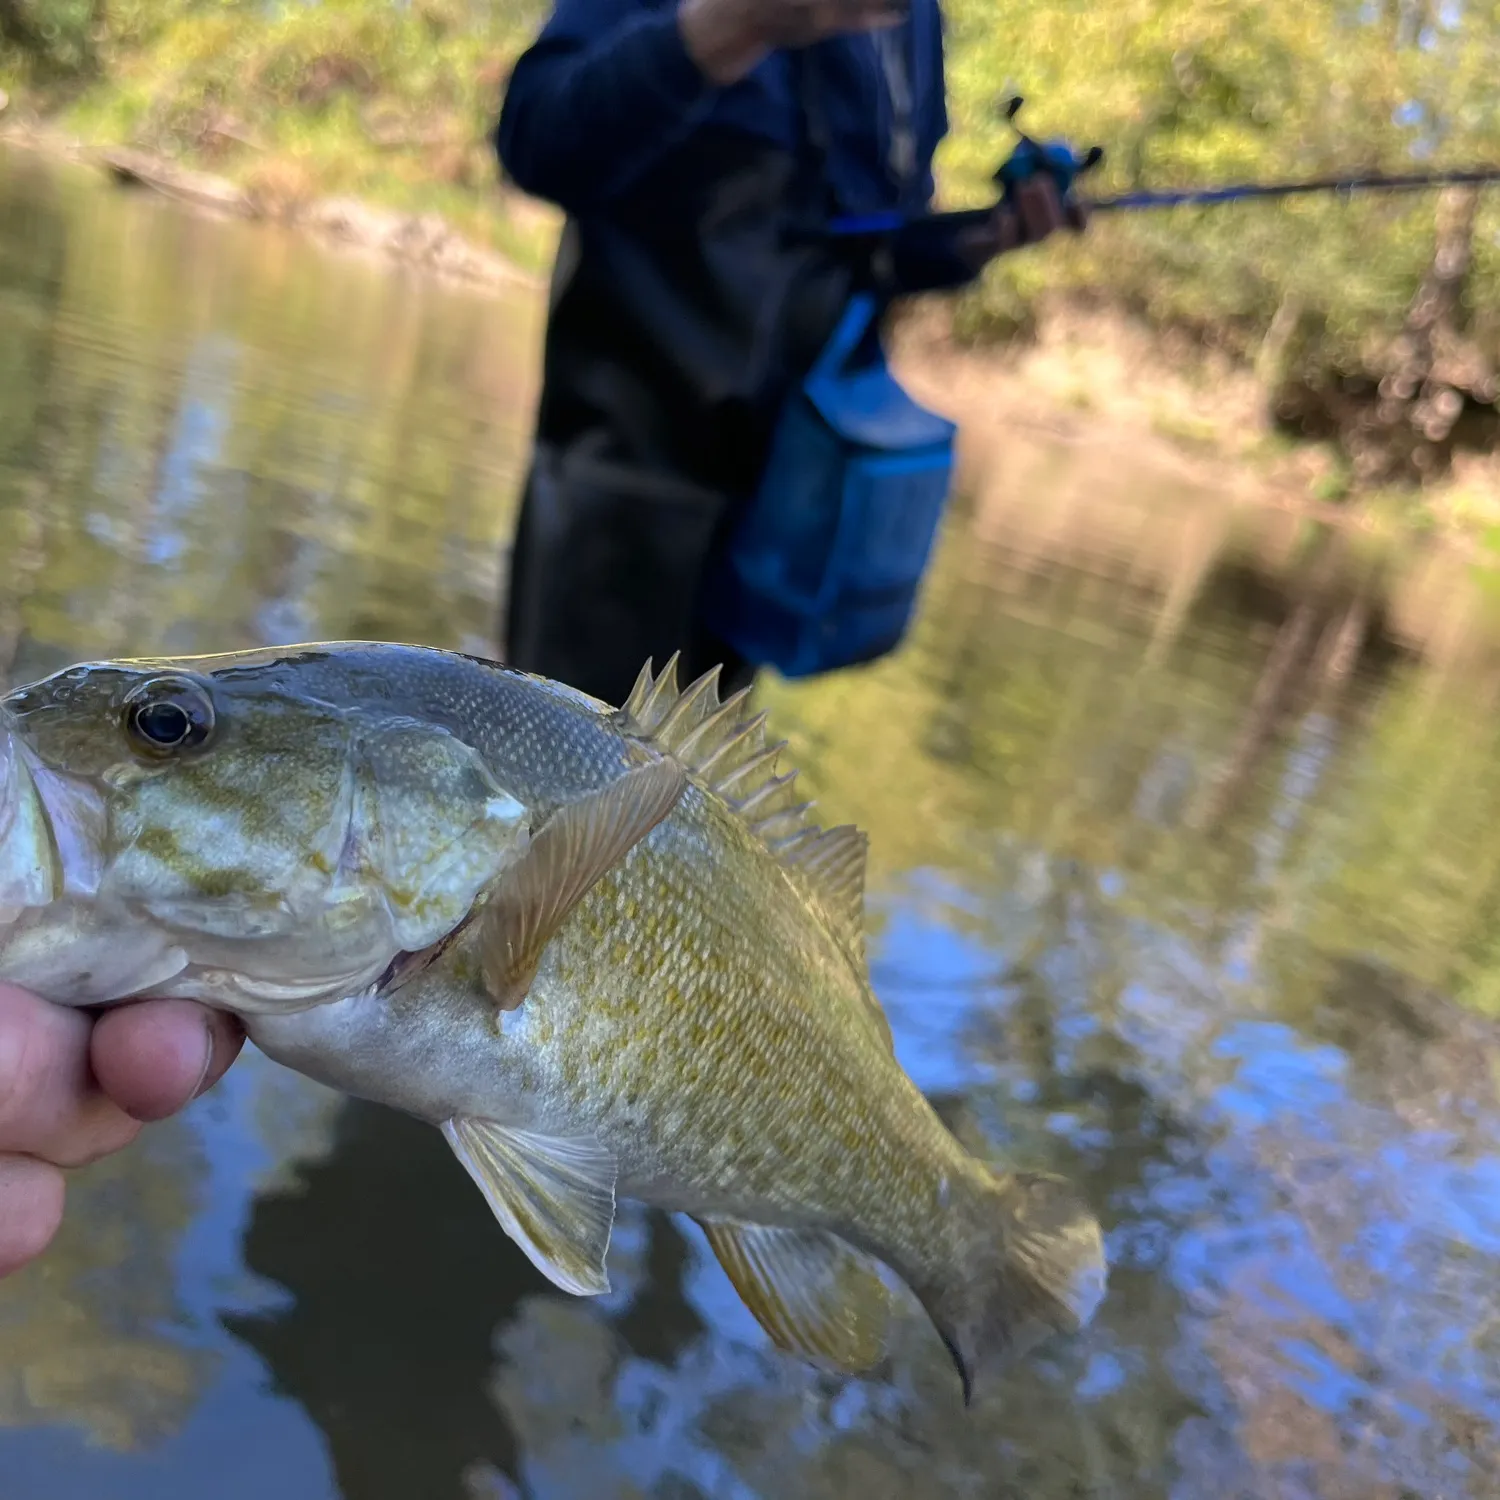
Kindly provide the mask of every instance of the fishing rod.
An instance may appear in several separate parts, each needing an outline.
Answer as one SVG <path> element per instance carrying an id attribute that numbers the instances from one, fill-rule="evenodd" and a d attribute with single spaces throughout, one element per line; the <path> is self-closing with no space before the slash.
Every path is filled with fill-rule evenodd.
<path id="1" fill-rule="evenodd" d="M 1343 194 L 1359 191 L 1416 191 L 1448 186 L 1493 184 L 1500 181 L 1500 166 L 1473 169 L 1390 175 L 1374 173 L 1327 177 L 1276 183 L 1242 183 L 1213 188 L 1137 192 L 1088 201 L 1089 212 L 1201 205 L 1255 198 L 1278 198 L 1320 192 Z"/>
<path id="2" fill-rule="evenodd" d="M 1276 199 L 1317 193 L 1350 194 L 1360 191 L 1422 191 L 1443 187 L 1500 183 L 1500 165 L 1464 169 L 1400 174 L 1352 173 L 1272 183 L 1247 182 L 1200 188 L 1136 191 L 1103 198 L 1081 200 L 1090 214 L 1215 204 L 1252 199 Z M 1067 141 L 1038 142 L 1017 128 L 1020 142 L 992 178 L 1002 190 L 1001 203 L 1011 203 L 1020 185 L 1044 173 L 1052 177 L 1062 201 L 1068 201 L 1078 178 L 1096 167 L 1105 154 L 1097 144 L 1079 156 Z M 914 216 L 896 212 L 844 216 L 833 219 L 828 230 L 839 238 L 877 236 L 913 225 L 930 225 L 945 231 L 986 224 L 995 213 L 995 206 Z M 1004 117 L 1013 124 L 1024 100 L 1016 96 L 1007 103 Z"/>

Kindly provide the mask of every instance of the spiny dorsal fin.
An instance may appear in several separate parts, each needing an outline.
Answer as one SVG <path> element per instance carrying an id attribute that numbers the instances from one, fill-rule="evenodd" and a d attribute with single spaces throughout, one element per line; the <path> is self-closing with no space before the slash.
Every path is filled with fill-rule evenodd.
<path id="1" fill-rule="evenodd" d="M 718 697 L 719 668 L 713 668 L 683 690 L 677 689 L 677 653 L 656 676 L 649 660 L 616 719 L 624 730 L 668 753 L 731 807 L 798 882 L 861 974 L 866 970 L 863 920 L 866 837 L 851 825 L 823 831 L 809 816 L 813 803 L 798 800 L 793 789 L 797 771 L 777 775 L 777 762 L 786 742 L 767 742 L 764 712 L 747 717 L 744 710 L 751 689 L 744 688 L 721 703 Z"/>
<path id="2" fill-rule="evenodd" d="M 750 689 L 740 691 L 721 704 L 717 690 L 719 668 L 714 668 L 680 691 L 676 686 L 678 657 L 676 653 L 655 678 L 649 661 L 616 719 L 627 733 L 648 741 L 670 755 L 740 813 L 750 828 L 770 846 L 812 825 L 805 816 L 812 803 L 798 803 L 792 790 L 796 771 L 777 776 L 776 763 L 785 742 L 767 743 L 764 713 L 745 718 L 741 713 Z"/>
<path id="3" fill-rule="evenodd" d="M 659 676 L 653 678 L 651 659 L 644 665 L 630 694 L 620 712 L 629 718 L 643 735 L 652 735 L 667 711 L 680 695 L 677 685 L 677 669 L 680 653 L 674 653 Z"/>

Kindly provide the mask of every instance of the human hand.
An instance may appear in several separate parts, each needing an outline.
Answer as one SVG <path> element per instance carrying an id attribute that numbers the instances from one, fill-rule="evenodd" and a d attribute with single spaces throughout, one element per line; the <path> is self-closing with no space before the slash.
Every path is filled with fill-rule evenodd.
<path id="1" fill-rule="evenodd" d="M 999 206 L 984 225 L 964 231 L 955 239 L 958 250 L 977 270 L 995 256 L 1023 246 L 1038 243 L 1060 228 L 1067 227 L 1079 234 L 1087 227 L 1088 215 L 1085 205 L 1073 200 L 1064 202 L 1053 179 L 1043 173 L 1016 186 L 1014 208 L 1008 203 Z"/>
<path id="2" fill-rule="evenodd" d="M 834 35 L 877 30 L 898 24 L 906 18 L 909 0 L 682 0 L 678 13 L 679 26 L 688 53 L 709 80 L 723 87 L 741 80 L 775 49 L 804 47 Z"/>
<path id="3" fill-rule="evenodd" d="M 234 1019 L 186 1001 L 144 1001 L 111 1009 L 98 1018 L 44 1000 L 12 986 L 0 984 L 0 1277 L 14 1272 L 45 1251 L 60 1225 L 64 1196 L 64 1169 L 84 1165 L 123 1148 L 137 1136 L 142 1123 L 175 1113 L 219 1080 L 240 1051 L 244 1035 Z"/>

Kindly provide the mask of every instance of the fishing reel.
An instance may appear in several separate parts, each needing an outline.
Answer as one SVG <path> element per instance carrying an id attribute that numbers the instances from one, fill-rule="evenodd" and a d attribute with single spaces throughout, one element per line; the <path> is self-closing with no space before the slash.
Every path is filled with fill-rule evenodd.
<path id="1" fill-rule="evenodd" d="M 1096 144 L 1079 156 L 1065 140 L 1038 142 L 1016 126 L 1018 144 L 1008 159 L 996 170 L 992 179 L 1000 191 L 1000 201 L 1015 209 L 1015 194 L 1020 185 L 1044 172 L 1053 179 L 1060 201 L 1068 203 L 1076 178 L 1093 169 L 1104 157 L 1104 149 Z M 909 216 L 897 210 L 837 216 L 818 232 L 837 239 L 869 242 L 901 231 L 951 232 L 988 224 L 998 204 L 985 207 Z M 1005 120 L 1013 125 L 1024 100 L 1018 96 L 1009 99 L 1001 109 Z"/>
<path id="2" fill-rule="evenodd" d="M 995 172 L 992 179 L 1000 190 L 1002 198 L 1013 206 L 1016 188 L 1043 173 L 1051 177 L 1061 201 L 1067 203 L 1077 178 L 1096 167 L 1103 160 L 1104 150 L 1100 145 L 1093 145 L 1080 157 L 1068 142 L 1061 140 L 1038 142 L 1023 131 L 1015 121 L 1024 101 L 1017 95 L 1007 101 L 1003 109 L 1004 119 L 1016 129 L 1018 143 L 1011 155 Z"/>

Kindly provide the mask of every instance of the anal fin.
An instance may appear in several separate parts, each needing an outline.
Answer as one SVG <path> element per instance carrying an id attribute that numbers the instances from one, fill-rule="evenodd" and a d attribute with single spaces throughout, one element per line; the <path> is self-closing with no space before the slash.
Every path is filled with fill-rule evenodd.
<path id="1" fill-rule="evenodd" d="M 874 1369 L 884 1354 L 891 1296 L 874 1261 L 827 1232 L 759 1226 L 735 1221 L 702 1219 L 698 1221 L 723 1269 L 760 1325 L 779 1347 L 854 1375 Z"/>
<path id="2" fill-rule="evenodd" d="M 483 1193 L 501 1225 L 537 1268 L 561 1289 L 578 1295 L 597 1295 L 610 1290 L 605 1261 L 615 1213 L 616 1157 L 590 1137 L 562 1138 L 506 1128 L 486 1120 L 455 1116 L 440 1127 L 448 1143 Z"/>
<path id="3" fill-rule="evenodd" d="M 595 794 L 561 807 L 533 836 L 525 856 L 503 876 L 479 918 L 481 953 L 486 984 L 500 1011 L 516 1009 L 526 996 L 546 944 L 589 889 L 670 813 L 686 783 L 685 771 L 672 758 L 660 757 L 630 771 Z"/>

